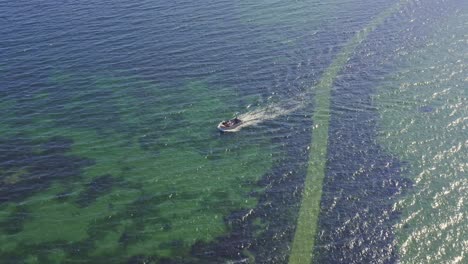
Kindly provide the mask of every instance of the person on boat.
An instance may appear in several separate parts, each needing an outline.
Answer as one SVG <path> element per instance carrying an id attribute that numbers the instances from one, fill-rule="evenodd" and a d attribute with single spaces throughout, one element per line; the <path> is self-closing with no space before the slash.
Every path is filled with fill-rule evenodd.
<path id="1" fill-rule="evenodd" d="M 242 122 L 241 120 L 236 117 L 235 118 L 227 121 L 224 121 L 220 124 L 226 128 L 228 128 L 238 124 Z"/>

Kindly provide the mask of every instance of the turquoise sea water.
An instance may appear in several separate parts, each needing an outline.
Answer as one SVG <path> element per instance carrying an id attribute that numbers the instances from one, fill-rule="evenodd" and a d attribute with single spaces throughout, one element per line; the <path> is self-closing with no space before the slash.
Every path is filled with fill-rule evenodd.
<path id="1" fill-rule="evenodd" d="M 467 120 L 468 3 L 460 0 L 397 1 L 389 0 L 278 1 L 274 0 L 246 1 L 205 0 L 199 1 L 6 1 L 0 0 L 0 52 L 0 263 L 465 263 L 467 259 Z M 218 122 L 236 115 L 249 122 L 236 133 L 221 134 L 215 129 Z"/>

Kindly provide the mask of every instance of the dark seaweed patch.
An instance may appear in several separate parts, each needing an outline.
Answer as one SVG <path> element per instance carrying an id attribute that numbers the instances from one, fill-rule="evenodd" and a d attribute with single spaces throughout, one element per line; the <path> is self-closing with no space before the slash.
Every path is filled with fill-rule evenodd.
<path id="1" fill-rule="evenodd" d="M 125 252 L 126 247 L 140 242 L 147 239 L 143 232 L 146 225 L 156 224 L 153 222 L 148 222 L 144 215 L 150 214 L 154 216 L 158 215 L 157 205 L 167 200 L 167 195 L 142 195 L 137 200 L 130 204 L 126 209 L 113 214 L 111 218 L 106 217 L 93 221 L 87 230 L 88 238 L 84 240 L 76 242 L 64 241 L 58 241 L 36 244 L 35 245 L 25 244 L 18 245 L 18 249 L 13 252 L 7 253 L 6 252 L 0 253 L 0 259 L 11 261 L 10 263 L 20 263 L 24 262 L 29 252 L 34 252 L 35 256 L 39 259 L 41 263 L 49 263 L 50 252 L 56 250 L 63 250 L 66 255 L 67 262 L 105 263 L 111 262 L 118 263 L 189 263 L 176 258 L 172 260 L 167 259 L 163 259 L 159 256 L 153 254 L 133 256 L 127 259 Z M 122 225 L 122 220 L 131 220 L 119 239 L 119 243 L 116 249 L 110 252 L 97 255 L 90 254 L 96 249 L 96 242 L 103 238 L 110 232 L 118 232 Z M 176 256 L 180 245 L 180 241 L 172 241 L 160 246 L 174 251 Z M 171 229 L 171 221 L 160 216 L 156 221 L 167 229 Z M 108 179 L 109 175 L 105 175 L 94 180 L 93 184 L 115 182 L 115 180 Z"/>
<path id="2" fill-rule="evenodd" d="M 80 207 L 84 207 L 88 206 L 95 201 L 98 197 L 111 191 L 112 188 L 118 183 L 118 179 L 115 178 L 110 175 L 104 175 L 94 179 L 90 182 L 86 184 L 86 189 L 81 192 L 78 196 L 76 202 Z"/>
<path id="3" fill-rule="evenodd" d="M 173 241 L 164 242 L 159 245 L 159 248 L 164 249 L 175 249 L 182 248 L 184 245 L 183 241 L 179 240 L 171 240 Z"/>
<path id="4" fill-rule="evenodd" d="M 59 154 L 64 153 L 70 150 L 73 140 L 68 138 L 60 137 L 53 137 L 46 142 L 41 145 L 42 153 L 43 154 L 51 155 L 54 154 Z"/>
<path id="5" fill-rule="evenodd" d="M 55 138 L 42 144 L 21 138 L 0 139 L 0 203 L 15 201 L 22 201 L 26 198 L 32 195 L 48 188 L 53 181 L 58 181 L 66 185 L 77 180 L 80 176 L 84 168 L 93 164 L 92 160 L 71 155 L 64 155 L 65 152 L 69 151 L 71 143 L 69 139 L 61 139 Z M 37 148 L 38 144 L 42 147 Z"/>
<path id="6" fill-rule="evenodd" d="M 0 230 L 1 230 L 7 234 L 11 235 L 19 232 L 22 230 L 24 221 L 30 218 L 29 212 L 23 207 L 19 206 L 15 208 L 14 212 L 9 215 L 6 219 L 6 220 L 0 223 Z"/>

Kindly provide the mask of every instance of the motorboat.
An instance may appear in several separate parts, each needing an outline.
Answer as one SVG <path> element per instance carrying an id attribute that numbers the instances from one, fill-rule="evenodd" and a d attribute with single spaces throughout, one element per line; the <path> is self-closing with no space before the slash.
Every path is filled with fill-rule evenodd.
<path id="1" fill-rule="evenodd" d="M 243 123 L 242 120 L 241 120 L 236 117 L 237 118 L 235 118 L 225 121 L 220 122 L 217 127 L 219 131 L 225 132 L 232 131 L 238 127 Z"/>

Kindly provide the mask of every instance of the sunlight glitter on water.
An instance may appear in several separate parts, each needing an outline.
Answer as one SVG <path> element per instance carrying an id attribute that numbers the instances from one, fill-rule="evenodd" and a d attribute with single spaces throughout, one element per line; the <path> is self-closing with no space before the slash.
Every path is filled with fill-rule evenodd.
<path id="1" fill-rule="evenodd" d="M 466 53 L 466 36 L 461 28 L 455 25 L 466 23 L 467 16 L 452 17 L 437 28 L 431 38 L 438 38 L 431 41 L 415 54 L 409 53 L 401 55 L 402 61 L 409 62 L 410 68 L 401 71 L 393 81 L 401 81 L 398 89 L 390 88 L 380 94 L 383 104 L 400 101 L 401 108 L 382 108 L 382 126 L 385 132 L 385 143 L 394 153 L 399 153 L 408 164 L 407 175 L 414 180 L 414 188 L 396 204 L 403 211 L 403 218 L 395 225 L 399 238 L 402 263 L 461 263 L 465 259 L 466 237 L 468 231 L 466 227 L 466 208 L 463 204 L 468 190 L 468 181 L 466 177 L 467 163 L 466 159 L 468 143 L 465 136 L 466 124 L 468 110 L 464 74 L 467 66 L 459 58 L 460 54 Z"/>

